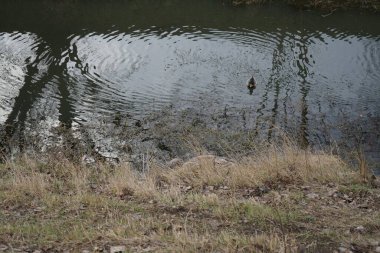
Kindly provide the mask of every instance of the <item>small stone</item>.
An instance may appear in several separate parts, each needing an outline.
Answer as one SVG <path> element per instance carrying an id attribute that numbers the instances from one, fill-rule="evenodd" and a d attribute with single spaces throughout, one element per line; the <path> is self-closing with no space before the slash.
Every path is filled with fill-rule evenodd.
<path id="1" fill-rule="evenodd" d="M 111 246 L 110 249 L 110 253 L 124 253 L 126 251 L 126 247 L 124 246 Z"/>
<path id="2" fill-rule="evenodd" d="M 380 253 L 380 246 L 377 246 L 375 249 L 375 251 L 376 253 Z"/>
<path id="3" fill-rule="evenodd" d="M 380 245 L 379 241 L 370 241 L 369 244 L 370 246 L 375 247 L 376 247 Z"/>
<path id="4" fill-rule="evenodd" d="M 82 163 L 82 164 L 86 165 L 95 163 L 95 159 L 92 157 L 87 155 L 83 155 L 81 159 Z"/>
<path id="5" fill-rule="evenodd" d="M 42 212 L 44 209 L 44 207 L 37 207 L 32 210 L 36 213 Z"/>
<path id="6" fill-rule="evenodd" d="M 140 214 L 132 214 L 132 218 L 135 220 L 141 220 L 142 219 L 142 215 Z"/>
<path id="7" fill-rule="evenodd" d="M 363 233 L 365 229 L 364 226 L 359 226 L 355 228 L 354 231 L 358 233 Z"/>
<path id="8" fill-rule="evenodd" d="M 339 247 L 338 250 L 340 253 L 344 253 L 348 251 L 345 247 Z"/>
<path id="9" fill-rule="evenodd" d="M 42 251 L 40 250 L 34 250 L 33 253 L 42 253 Z"/>
<path id="10" fill-rule="evenodd" d="M 88 250 L 82 250 L 82 253 L 90 253 L 90 251 Z"/>

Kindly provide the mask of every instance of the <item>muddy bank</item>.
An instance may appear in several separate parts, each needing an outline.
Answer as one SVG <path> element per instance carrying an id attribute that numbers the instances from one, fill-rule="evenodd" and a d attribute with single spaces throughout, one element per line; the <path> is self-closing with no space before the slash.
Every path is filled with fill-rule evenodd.
<path id="1" fill-rule="evenodd" d="M 355 163 L 359 150 L 364 151 L 368 160 L 369 167 L 377 173 L 379 166 L 379 155 L 380 146 L 377 140 L 380 135 L 379 118 L 362 117 L 353 122 L 349 122 L 345 116 L 336 125 L 329 125 L 328 121 L 321 115 L 315 115 L 315 120 L 320 123 L 314 128 L 299 127 L 298 118 L 288 118 L 286 127 L 280 127 L 268 118 L 260 120 L 253 116 L 258 113 L 250 108 L 235 108 L 226 106 L 213 111 L 207 111 L 201 108 L 209 108 L 205 103 L 198 108 L 181 109 L 173 107 L 168 107 L 140 118 L 118 113 L 95 124 L 88 123 L 84 124 L 74 123 L 70 129 L 61 124 L 49 124 L 42 118 L 26 126 L 26 131 L 21 135 L 15 128 L 13 136 L 5 136 L 6 132 L 2 128 L 4 146 L 6 143 L 6 156 L 11 157 L 19 153 L 30 152 L 45 153 L 63 153 L 66 157 L 88 163 L 99 161 L 109 161 L 113 163 L 126 162 L 131 162 L 136 169 L 143 170 L 146 163 L 153 161 L 164 164 L 175 158 L 186 160 L 201 154 L 210 154 L 237 160 L 242 157 L 254 154 L 268 145 L 275 144 L 292 143 L 313 150 L 327 150 L 342 157 L 347 161 Z"/>

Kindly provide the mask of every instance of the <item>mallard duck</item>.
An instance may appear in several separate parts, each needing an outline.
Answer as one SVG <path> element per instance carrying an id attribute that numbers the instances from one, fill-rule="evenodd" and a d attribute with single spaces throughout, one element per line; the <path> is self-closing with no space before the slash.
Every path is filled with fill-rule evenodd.
<path id="1" fill-rule="evenodd" d="M 248 89 L 252 90 L 256 88 L 256 82 L 253 76 L 248 80 L 247 85 Z"/>

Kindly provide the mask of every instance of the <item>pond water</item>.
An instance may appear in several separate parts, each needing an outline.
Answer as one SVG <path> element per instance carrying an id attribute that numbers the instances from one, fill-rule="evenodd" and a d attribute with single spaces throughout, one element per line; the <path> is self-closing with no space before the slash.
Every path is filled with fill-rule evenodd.
<path id="1" fill-rule="evenodd" d="M 317 11 L 297 10 L 291 7 L 279 5 L 235 7 L 217 0 L 138 0 L 82 1 L 2 0 L 0 11 L 0 124 L 17 128 L 21 131 L 32 122 L 39 122 L 41 132 L 63 123 L 67 126 L 82 126 L 115 120 L 115 114 L 136 120 L 167 107 L 180 111 L 189 108 L 197 108 L 206 116 L 228 110 L 234 112 L 244 111 L 245 128 L 254 128 L 266 134 L 276 127 L 287 129 L 292 126 L 299 132 L 303 143 L 331 142 L 345 136 L 340 129 L 351 129 L 362 138 L 367 152 L 373 158 L 380 157 L 379 131 L 380 113 L 380 15 L 355 12 L 336 12 L 331 14 Z M 252 74 L 257 80 L 257 88 L 250 93 L 245 84 Z M 14 134 L 15 129 L 6 134 Z"/>

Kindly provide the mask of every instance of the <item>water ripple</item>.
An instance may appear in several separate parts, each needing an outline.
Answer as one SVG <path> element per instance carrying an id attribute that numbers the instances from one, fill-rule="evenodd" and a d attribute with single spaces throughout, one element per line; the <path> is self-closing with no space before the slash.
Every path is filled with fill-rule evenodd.
<path id="1" fill-rule="evenodd" d="M 11 111 L 13 106 L 14 100 L 19 93 L 19 91 L 25 84 L 25 79 L 27 75 L 30 75 L 30 82 L 37 82 L 47 71 L 48 66 L 50 62 L 49 55 L 49 47 L 45 45 L 42 39 L 33 34 L 29 33 L 14 32 L 12 33 L 1 33 L 0 36 L 0 122 L 5 122 L 7 116 Z M 32 76 L 29 69 L 33 69 L 33 74 Z"/>

